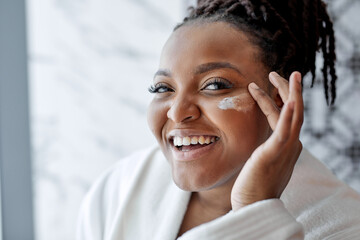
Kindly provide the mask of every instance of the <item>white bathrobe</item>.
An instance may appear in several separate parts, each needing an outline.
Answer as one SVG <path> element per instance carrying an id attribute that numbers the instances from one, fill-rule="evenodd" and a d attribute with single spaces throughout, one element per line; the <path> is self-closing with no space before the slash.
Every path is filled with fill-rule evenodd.
<path id="1" fill-rule="evenodd" d="M 304 149 L 296 165 L 291 179 L 280 199 L 271 199 L 257 202 L 241 209 L 194 228 L 182 235 L 178 240 L 203 240 L 274 239 L 278 240 L 287 239 L 360 239 L 360 195 L 338 179 L 320 162 L 310 155 L 311 154 Z M 157 146 L 134 154 L 120 161 L 103 174 L 95 183 L 83 201 L 78 220 L 77 240 L 175 240 L 184 216 L 191 193 L 179 189 L 172 180 L 170 166 Z"/>

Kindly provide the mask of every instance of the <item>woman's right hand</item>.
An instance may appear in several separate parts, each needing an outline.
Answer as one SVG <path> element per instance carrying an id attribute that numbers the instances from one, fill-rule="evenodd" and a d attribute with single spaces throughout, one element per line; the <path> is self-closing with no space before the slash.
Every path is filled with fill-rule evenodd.
<path id="1" fill-rule="evenodd" d="M 261 200 L 275 198 L 279 198 L 290 180 L 294 167 L 302 149 L 302 145 L 299 139 L 300 132 L 303 121 L 303 114 L 304 108 L 301 87 L 301 75 L 298 71 L 291 74 L 289 82 L 273 71 L 269 76 L 271 83 L 277 88 L 284 105 L 281 110 L 276 105 L 267 93 L 261 89 L 254 83 L 249 84 L 249 92 L 267 118 L 269 124 L 273 131 L 272 135 L 252 153 L 238 176 L 232 189 L 231 198 L 232 209 L 235 211 L 245 206 Z"/>

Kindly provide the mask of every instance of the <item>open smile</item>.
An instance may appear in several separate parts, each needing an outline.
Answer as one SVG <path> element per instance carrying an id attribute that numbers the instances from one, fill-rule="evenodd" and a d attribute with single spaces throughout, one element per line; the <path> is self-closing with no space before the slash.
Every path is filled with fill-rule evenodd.
<path id="1" fill-rule="evenodd" d="M 173 155 L 176 160 L 183 161 L 190 161 L 195 160 L 207 154 L 213 150 L 220 138 L 216 136 L 204 135 L 195 135 L 191 136 L 182 137 L 176 136 L 170 138 L 171 148 Z"/>

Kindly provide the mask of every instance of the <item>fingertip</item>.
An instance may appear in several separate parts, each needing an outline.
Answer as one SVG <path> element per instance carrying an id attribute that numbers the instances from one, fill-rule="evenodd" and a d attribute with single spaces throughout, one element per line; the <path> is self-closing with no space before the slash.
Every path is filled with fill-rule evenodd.
<path id="1" fill-rule="evenodd" d="M 302 79 L 302 76 L 300 72 L 299 71 L 295 71 L 291 74 L 293 78 L 296 82 L 301 83 Z"/>
<path id="2" fill-rule="evenodd" d="M 272 84 L 277 88 L 279 87 L 279 83 L 278 85 L 276 77 L 279 76 L 276 72 L 273 71 L 269 73 L 269 79 Z"/>
<path id="3" fill-rule="evenodd" d="M 258 90 L 259 88 L 259 87 L 256 83 L 252 82 L 249 84 L 249 87 L 255 90 Z"/>
<path id="4" fill-rule="evenodd" d="M 273 71 L 269 73 L 269 76 L 271 76 L 275 77 L 280 76 L 276 71 Z"/>

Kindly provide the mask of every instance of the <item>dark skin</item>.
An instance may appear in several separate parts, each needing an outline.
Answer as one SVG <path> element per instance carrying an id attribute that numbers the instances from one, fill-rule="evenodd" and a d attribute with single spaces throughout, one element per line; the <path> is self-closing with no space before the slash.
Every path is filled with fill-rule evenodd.
<path id="1" fill-rule="evenodd" d="M 174 181 L 181 189 L 193 192 L 179 232 L 179 236 L 190 229 L 224 215 L 231 210 L 235 211 L 247 205 L 266 199 L 279 198 L 290 179 L 294 166 L 302 148 L 299 137 L 303 116 L 303 102 L 301 94 L 301 75 L 295 71 L 288 81 L 274 72 L 269 74 L 269 70 L 259 61 L 260 49 L 251 42 L 246 34 L 221 21 L 217 23 L 197 23 L 181 27 L 171 35 L 162 52 L 159 70 L 154 79 L 154 85 L 159 88 L 148 110 L 148 123 L 170 165 Z M 198 152 L 196 154 L 179 152 L 170 140 L 173 135 L 186 136 L 216 136 L 218 140 L 208 146 L 206 151 Z M 218 104 L 225 97 L 241 96 L 248 100 L 238 103 L 238 108 L 225 110 L 219 108 Z"/>

